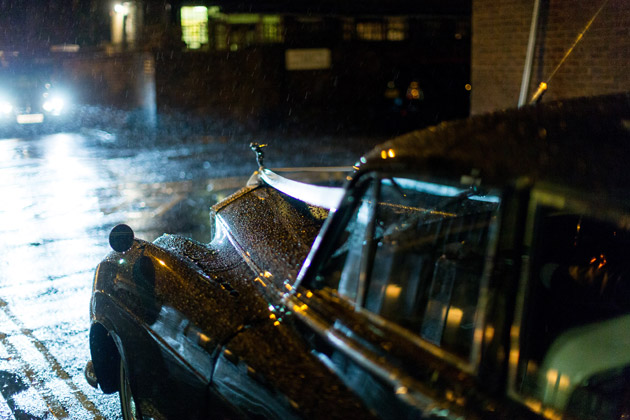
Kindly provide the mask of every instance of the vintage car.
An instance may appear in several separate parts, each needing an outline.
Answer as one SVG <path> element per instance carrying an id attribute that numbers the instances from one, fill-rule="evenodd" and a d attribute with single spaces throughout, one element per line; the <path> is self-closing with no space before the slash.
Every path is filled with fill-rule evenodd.
<path id="1" fill-rule="evenodd" d="M 129 226 L 114 227 L 109 239 L 114 249 L 98 266 L 92 290 L 90 343 L 92 359 L 85 368 L 86 379 L 106 393 L 119 392 L 124 418 L 381 418 L 510 419 L 521 418 L 630 419 L 630 183 L 626 171 L 630 157 L 630 94 L 567 100 L 474 117 L 407 134 L 383 144 L 361 158 L 343 189 L 297 183 L 268 170 L 262 162 L 246 187 L 212 208 L 213 240 L 205 245 L 177 235 L 164 235 L 151 243 L 135 238 Z"/>

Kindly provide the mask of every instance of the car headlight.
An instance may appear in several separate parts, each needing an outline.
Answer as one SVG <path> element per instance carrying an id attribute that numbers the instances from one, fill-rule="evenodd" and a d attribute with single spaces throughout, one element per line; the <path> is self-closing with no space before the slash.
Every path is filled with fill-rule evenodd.
<path id="1" fill-rule="evenodd" d="M 0 100 L 0 115 L 7 115 L 11 113 L 13 109 L 13 105 L 9 101 L 1 99 Z"/>
<path id="2" fill-rule="evenodd" d="M 65 106 L 65 101 L 63 97 L 57 96 L 52 96 L 44 101 L 43 105 L 43 109 L 47 112 L 55 114 L 60 114 Z"/>

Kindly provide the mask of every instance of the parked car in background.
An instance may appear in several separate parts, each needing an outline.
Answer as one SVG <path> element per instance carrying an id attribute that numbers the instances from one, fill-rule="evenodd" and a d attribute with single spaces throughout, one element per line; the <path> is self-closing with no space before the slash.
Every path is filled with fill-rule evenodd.
<path id="1" fill-rule="evenodd" d="M 56 122 L 66 117 L 71 104 L 69 92 L 63 89 L 54 79 L 52 75 L 52 70 L 45 66 L 28 62 L 26 63 L 13 63 L 6 67 L 0 68 L 0 128 L 7 128 Z"/>
<path id="2" fill-rule="evenodd" d="M 387 142 L 361 158 L 344 189 L 298 184 L 260 166 L 245 188 L 213 207 L 214 239 L 206 245 L 175 235 L 165 235 L 150 243 L 134 237 L 130 227 L 116 226 L 109 239 L 114 249 L 99 265 L 95 275 L 91 307 L 90 347 L 93 360 L 86 365 L 86 378 L 105 393 L 120 392 L 123 418 L 163 418 L 405 418 L 494 419 L 517 418 L 627 419 L 630 415 L 630 184 L 626 169 L 630 156 L 630 95 L 620 95 L 555 102 L 481 116 L 413 132 Z"/>

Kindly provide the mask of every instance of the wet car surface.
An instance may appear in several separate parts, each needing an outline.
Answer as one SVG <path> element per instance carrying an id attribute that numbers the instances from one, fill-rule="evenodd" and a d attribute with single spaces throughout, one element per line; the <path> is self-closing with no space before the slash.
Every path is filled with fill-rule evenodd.
<path id="1" fill-rule="evenodd" d="M 97 266 L 92 297 L 90 341 L 92 361 L 86 369 L 86 377 L 106 393 L 120 392 L 124 417 L 188 418 L 233 417 L 302 418 L 537 418 L 622 419 L 630 414 L 630 357 L 627 352 L 630 321 L 630 271 L 625 257 L 630 247 L 627 165 L 630 134 L 630 95 L 569 100 L 480 116 L 411 133 L 377 147 L 358 162 L 344 189 L 294 184 L 261 166 L 244 189 L 213 207 L 213 240 L 206 244 L 175 235 L 164 235 L 151 243 L 133 237 L 131 229 L 117 226 L 109 237 L 114 250 Z"/>

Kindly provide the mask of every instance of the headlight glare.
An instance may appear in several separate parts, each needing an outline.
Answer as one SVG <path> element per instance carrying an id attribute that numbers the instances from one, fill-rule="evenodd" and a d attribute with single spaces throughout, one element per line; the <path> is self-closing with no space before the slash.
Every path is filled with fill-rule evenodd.
<path id="1" fill-rule="evenodd" d="M 65 103 L 64 99 L 58 96 L 54 96 L 49 99 L 45 100 L 43 104 L 43 109 L 47 112 L 57 114 L 61 113 L 64 107 Z"/>
<path id="2" fill-rule="evenodd" d="M 5 115 L 9 114 L 12 112 L 13 108 L 12 104 L 9 101 L 0 99 L 0 114 Z"/>

